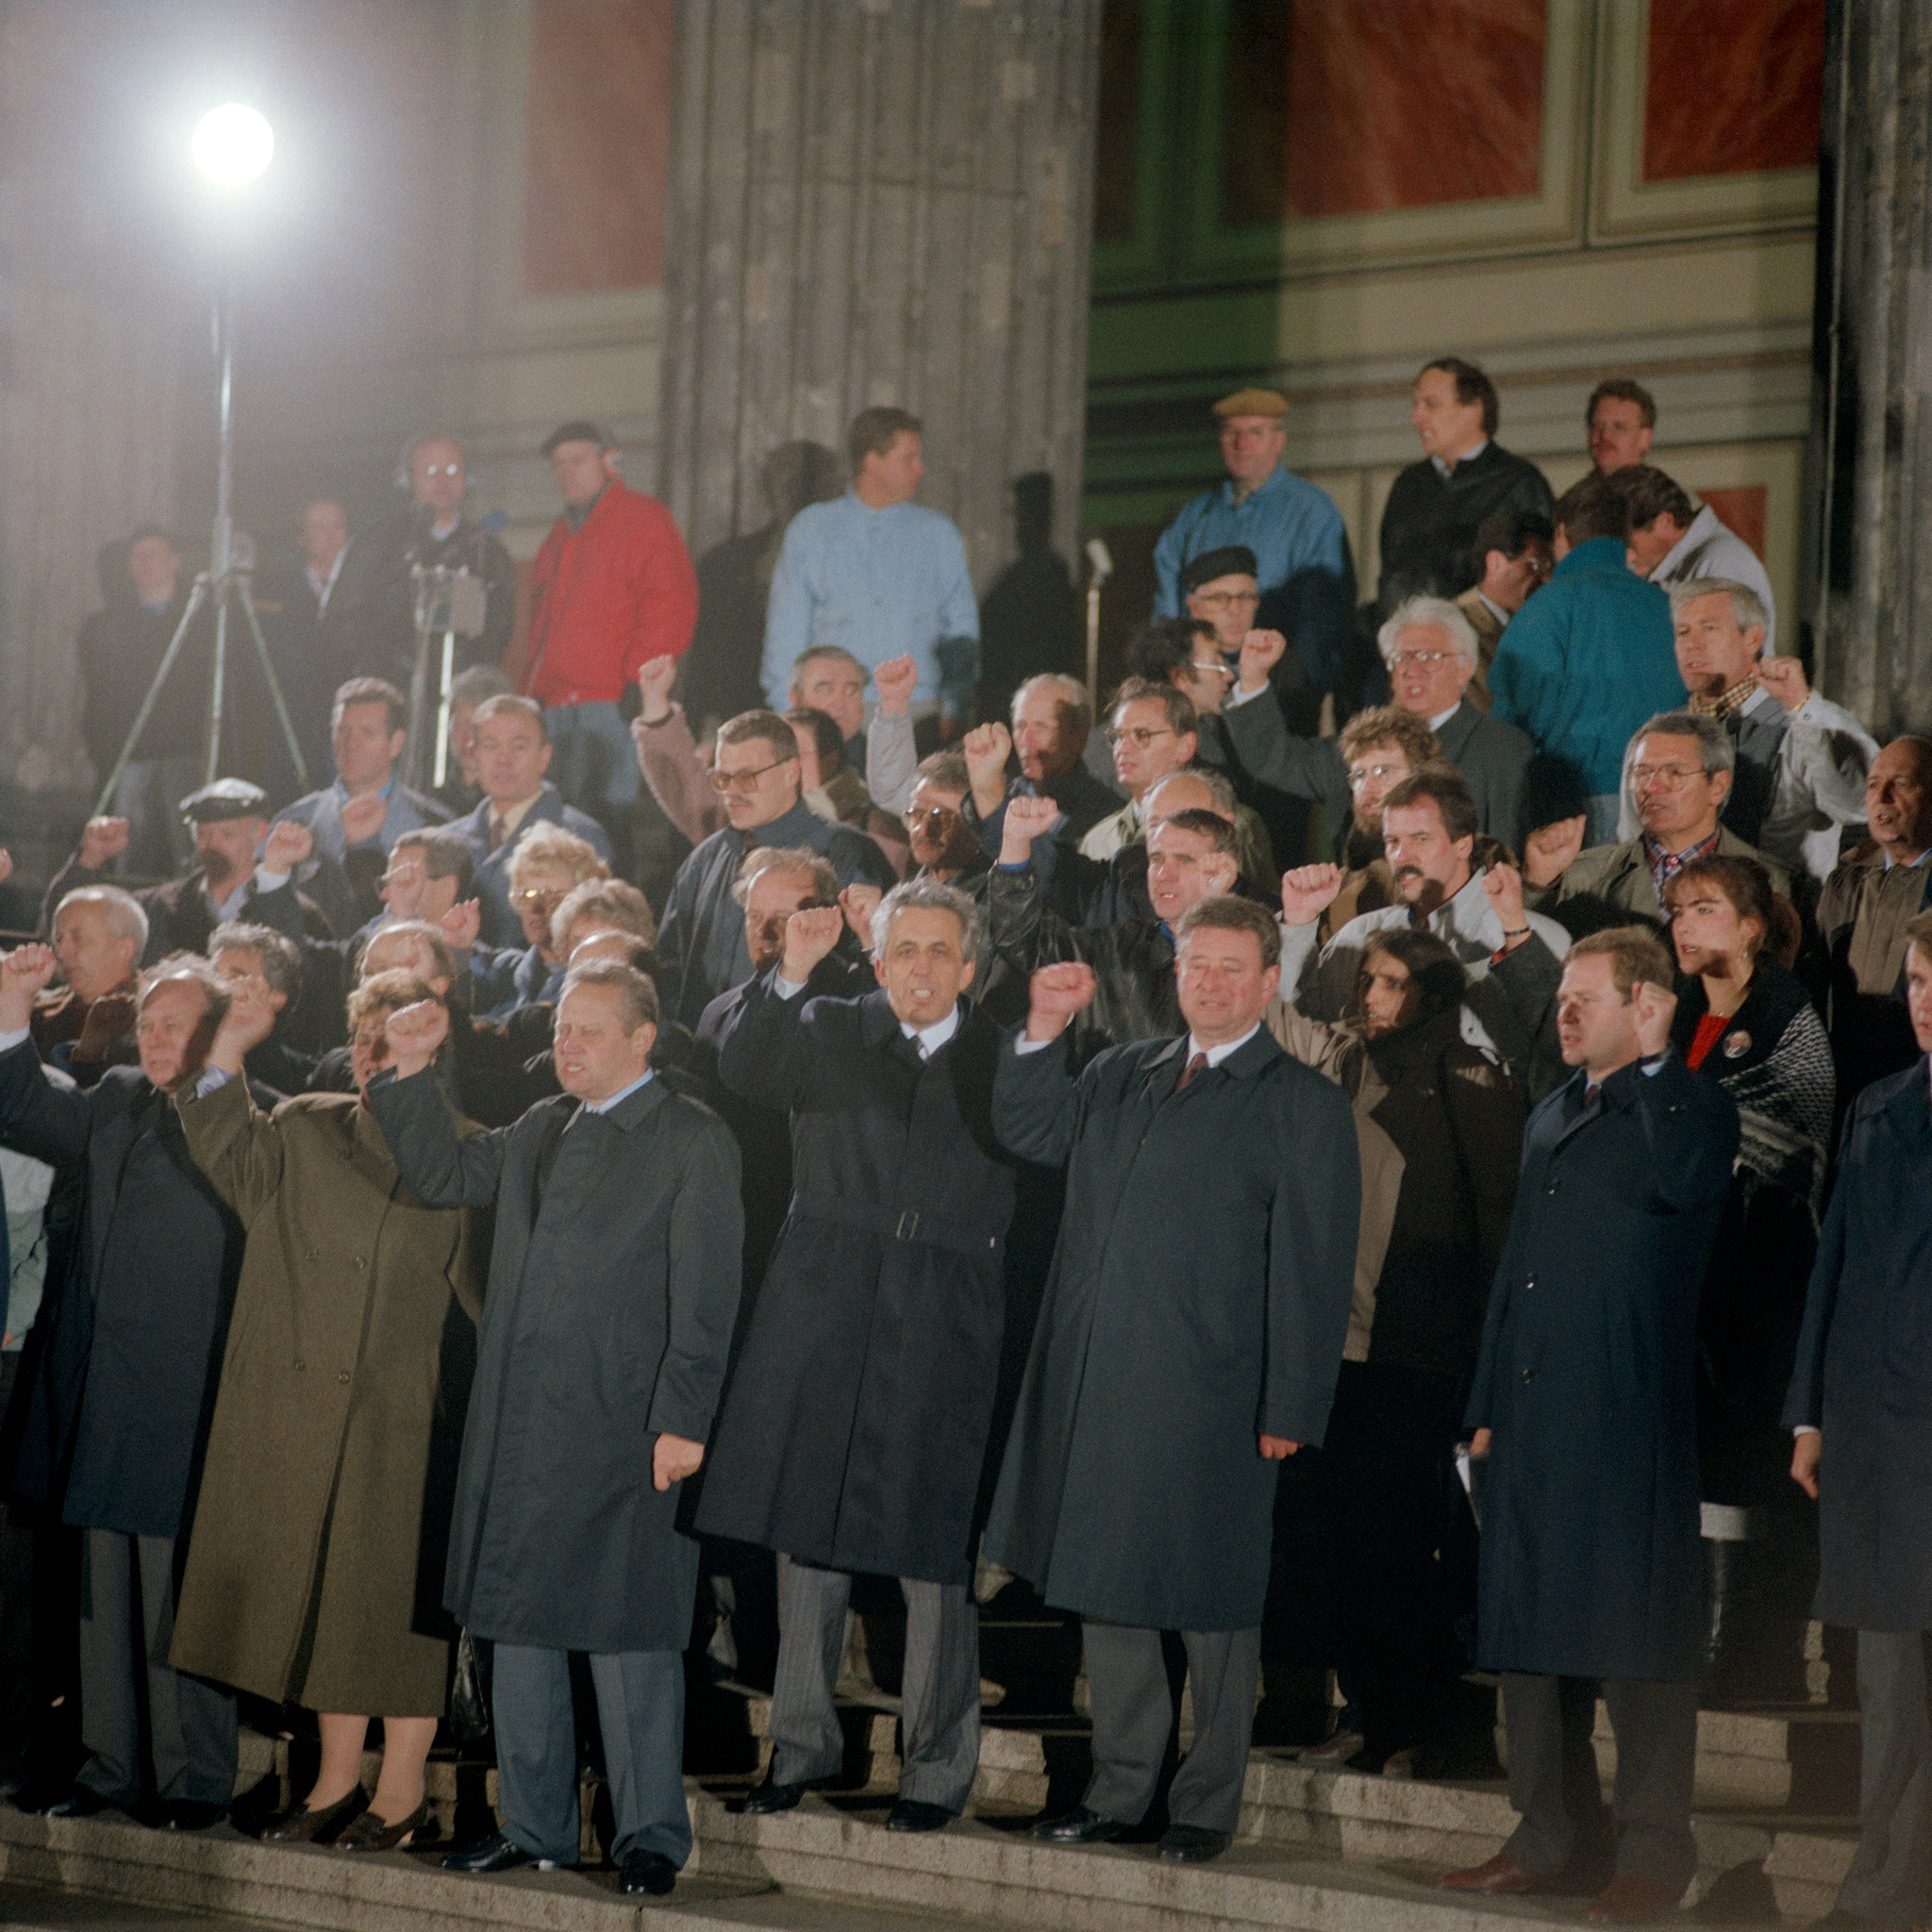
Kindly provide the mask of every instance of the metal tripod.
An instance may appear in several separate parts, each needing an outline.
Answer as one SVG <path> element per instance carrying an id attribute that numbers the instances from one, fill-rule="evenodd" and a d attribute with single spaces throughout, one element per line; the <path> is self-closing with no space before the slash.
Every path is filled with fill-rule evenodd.
<path id="1" fill-rule="evenodd" d="M 309 782 L 307 767 L 251 595 L 252 560 L 238 560 L 231 509 L 233 459 L 232 400 L 234 329 L 232 295 L 225 289 L 216 300 L 213 312 L 213 335 L 221 364 L 218 387 L 218 483 L 208 568 L 195 577 L 190 598 L 114 766 L 107 777 L 94 809 L 96 816 L 106 813 L 199 614 L 212 602 L 214 612 L 214 638 L 205 782 L 213 783 L 219 771 L 231 605 L 240 613 L 253 642 L 291 757 L 298 784 L 305 791 Z"/>

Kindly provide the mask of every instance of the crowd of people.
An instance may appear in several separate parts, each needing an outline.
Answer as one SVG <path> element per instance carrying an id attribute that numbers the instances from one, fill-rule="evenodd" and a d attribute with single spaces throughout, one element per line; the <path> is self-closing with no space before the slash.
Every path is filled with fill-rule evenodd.
<path id="1" fill-rule="evenodd" d="M 1094 1768 L 1079 1805 L 1033 1827 L 1056 1844 L 1158 1838 L 1163 1860 L 1212 1859 L 1236 1832 L 1251 1742 L 1391 1778 L 1491 1774 L 1497 1679 L 1518 1828 L 1498 1856 L 1441 1881 L 1466 1892 L 1586 1888 L 1597 1921 L 1654 1920 L 1686 1890 L 1698 1706 L 1806 1702 L 1814 1616 L 1840 1702 L 1853 1639 L 1864 1724 L 1863 1837 L 1837 1917 L 1904 1928 L 1927 1919 L 1932 1757 L 1922 1632 L 1932 1625 L 1919 1321 L 1932 1183 L 1932 741 L 1876 741 L 1774 650 L 1774 592 L 1752 551 L 1649 460 L 1657 410 L 1637 382 L 1604 381 L 1586 405 L 1590 470 L 1561 495 L 1497 441 L 1497 393 L 1479 368 L 1445 357 L 1413 384 L 1421 458 L 1393 485 L 1365 602 L 1335 505 L 1284 467 L 1286 398 L 1248 388 L 1215 405 L 1226 480 L 1180 510 L 1155 551 L 1159 591 L 1096 735 L 1092 692 L 1058 670 L 988 692 L 959 532 L 920 504 L 922 425 L 882 407 L 851 425 L 849 491 L 799 510 L 772 554 L 763 633 L 735 641 L 770 704 L 715 718 L 675 695 L 730 682 L 694 658 L 700 583 L 668 512 L 623 481 L 609 435 L 579 420 L 547 440 L 562 511 L 538 555 L 519 658 L 503 546 L 466 513 L 462 449 L 438 433 L 404 452 L 409 512 L 364 541 L 329 502 L 305 511 L 302 573 L 272 599 L 277 660 L 324 789 L 279 754 L 197 788 L 195 717 L 131 711 L 180 611 L 179 552 L 153 526 L 125 546 L 125 587 L 82 638 L 91 750 L 119 787 L 46 891 L 42 932 L 0 958 L 0 1164 L 9 1240 L 0 1770 L 24 1807 L 204 1829 L 228 1813 L 242 1723 L 312 1713 L 319 1768 L 262 1835 L 374 1853 L 434 1839 L 425 1770 L 452 1697 L 487 1655 L 500 1824 L 443 1861 L 472 1874 L 579 1860 L 575 1654 L 588 1657 L 624 1889 L 663 1894 L 687 1858 L 684 1652 L 771 1690 L 769 1767 L 744 1807 L 776 1814 L 841 1773 L 838 1687 L 855 1576 L 897 1579 L 907 1607 L 899 1789 L 888 1830 L 936 1831 L 967 1809 L 980 1756 L 979 1601 L 1014 1588 L 1080 1620 Z M 444 783 L 410 782 L 422 573 L 440 566 L 485 587 L 448 701 Z M 1580 1773 L 1600 1690 L 1620 1747 L 1614 1809 Z M 665 888 L 641 889 L 645 810 L 689 849 Z M 1164 1638 L 1185 1651 L 1192 1738 L 1162 1797 L 1176 1720 Z"/>

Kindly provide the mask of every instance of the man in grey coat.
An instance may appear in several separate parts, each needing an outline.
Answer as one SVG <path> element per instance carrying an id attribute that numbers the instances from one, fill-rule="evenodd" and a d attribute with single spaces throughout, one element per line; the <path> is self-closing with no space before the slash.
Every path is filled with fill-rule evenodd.
<path id="1" fill-rule="evenodd" d="M 1064 1035 L 1095 991 L 1091 966 L 1065 961 L 1034 974 L 1027 1024 L 1001 1054 L 993 1113 L 1002 1142 L 1026 1159 L 1067 1166 L 1067 1209 L 985 1541 L 989 1556 L 1037 1585 L 1047 1603 L 1081 1613 L 1093 1714 L 1093 1775 L 1078 1807 L 1034 1829 L 1052 1843 L 1113 1842 L 1132 1837 L 1151 1805 L 1172 1723 L 1160 1633 L 1179 1630 L 1187 1649 L 1195 1725 L 1193 1745 L 1173 1783 L 1163 1859 L 1200 1863 L 1225 1849 L 1238 1820 L 1253 1719 L 1278 1462 L 1324 1433 L 1347 1330 L 1357 1229 L 1359 1173 L 1353 1113 L 1341 1090 L 1286 1054 L 1261 1024 L 1279 980 L 1277 924 L 1264 908 L 1221 896 L 1198 903 L 1180 921 L 1175 972 L 1185 1036 L 1113 1047 L 1074 1075 Z"/>
<path id="2" fill-rule="evenodd" d="M 475 1635 L 494 1641 L 494 1709 L 503 1829 L 444 1863 L 471 1874 L 576 1864 L 580 1831 L 568 1652 L 588 1652 L 599 1709 L 625 1892 L 669 1893 L 692 1844 L 682 1782 L 683 1669 L 697 1577 L 698 1544 L 676 1528 L 680 1483 L 698 1470 L 721 1389 L 739 1294 L 741 1232 L 738 1154 L 728 1128 L 701 1104 L 668 1090 L 650 1071 L 658 1011 L 650 979 L 623 962 L 595 960 L 567 975 L 557 1010 L 554 1057 L 562 1096 L 535 1106 L 514 1125 L 462 1141 L 432 1064 L 448 1033 L 445 1008 L 427 1001 L 390 1016 L 387 1041 L 394 1065 L 371 1083 L 367 1096 L 407 1185 L 428 1206 L 496 1206 L 495 1239 L 451 1528 L 445 1605 Z"/>

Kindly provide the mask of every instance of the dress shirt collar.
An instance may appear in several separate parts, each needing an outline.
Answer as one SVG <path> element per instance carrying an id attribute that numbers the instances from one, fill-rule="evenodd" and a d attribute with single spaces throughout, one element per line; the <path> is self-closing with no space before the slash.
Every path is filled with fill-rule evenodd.
<path id="1" fill-rule="evenodd" d="M 1459 697 L 1455 704 L 1428 721 L 1430 731 L 1439 732 L 1457 713 L 1461 708 L 1463 700 Z"/>
<path id="2" fill-rule="evenodd" d="M 1925 866 L 1928 860 L 1932 858 L 1932 847 L 1912 860 L 1904 862 L 1906 869 L 1918 869 Z M 1898 866 L 1899 862 L 1894 860 L 1881 849 L 1880 854 L 1882 860 L 1883 872 L 1888 874 Z"/>
<path id="3" fill-rule="evenodd" d="M 491 831 L 493 846 L 502 844 L 514 835 L 542 795 L 541 789 L 527 799 L 506 808 L 500 808 L 494 800 L 486 798 L 487 823 Z"/>
<path id="4" fill-rule="evenodd" d="M 1189 1061 L 1200 1055 L 1205 1055 L 1208 1068 L 1216 1068 L 1253 1039 L 1261 1029 L 1258 1023 L 1237 1040 L 1221 1043 L 1211 1047 L 1204 1047 L 1191 1032 L 1188 1038 L 1186 1058 Z"/>
<path id="5" fill-rule="evenodd" d="M 960 1011 L 957 1003 L 943 1019 L 923 1029 L 904 1021 L 898 1023 L 902 1036 L 918 1043 L 923 1058 L 930 1058 L 955 1036 L 960 1024 Z"/>
<path id="6" fill-rule="evenodd" d="M 1440 457 L 1432 456 L 1429 460 L 1439 475 L 1445 479 L 1451 476 L 1456 469 L 1472 462 L 1481 457 L 1490 445 L 1489 438 L 1485 438 L 1452 462 Z"/>
<path id="7" fill-rule="evenodd" d="M 1476 593 L 1480 601 L 1500 625 L 1507 627 L 1512 614 L 1504 609 L 1478 589 Z"/>
<path id="8" fill-rule="evenodd" d="M 611 1112 L 629 1097 L 642 1089 L 654 1077 L 652 1070 L 647 1069 L 641 1075 L 617 1092 L 601 1101 L 583 1103 L 582 1110 L 589 1113 L 605 1114 Z"/>
<path id="9" fill-rule="evenodd" d="M 1666 886 L 1685 866 L 1693 860 L 1710 855 L 1718 850 L 1722 835 L 1722 827 L 1679 853 L 1670 853 L 1648 833 L 1641 834 L 1643 853 L 1652 874 L 1654 885 L 1660 903 Z"/>
<path id="10" fill-rule="evenodd" d="M 348 547 L 346 543 L 338 553 L 328 572 L 319 577 L 312 566 L 305 565 L 305 575 L 321 608 L 325 610 L 341 574 Z"/>
<path id="11" fill-rule="evenodd" d="M 1745 678 L 1715 696 L 1694 693 L 1689 697 L 1686 708 L 1694 714 L 1724 720 L 1751 708 L 1754 697 L 1768 695 L 1753 675 L 1747 675 Z"/>

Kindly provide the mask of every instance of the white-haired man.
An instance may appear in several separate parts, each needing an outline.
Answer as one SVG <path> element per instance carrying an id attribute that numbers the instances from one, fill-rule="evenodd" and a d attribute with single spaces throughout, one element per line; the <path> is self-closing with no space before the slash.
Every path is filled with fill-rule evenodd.
<path id="1" fill-rule="evenodd" d="M 1524 780 L 1535 749 L 1526 734 L 1477 707 L 1466 694 L 1480 663 L 1477 635 L 1463 610 L 1447 599 L 1421 595 L 1405 601 L 1380 628 L 1377 641 L 1391 682 L 1395 705 L 1428 724 L 1446 760 L 1463 775 L 1475 801 L 1480 830 L 1520 852 L 1527 827 L 1524 823 Z M 1338 739 L 1291 737 L 1275 708 L 1251 702 L 1269 689 L 1269 672 L 1283 648 L 1277 633 L 1254 632 L 1242 647 L 1238 682 L 1224 703 L 1222 716 L 1230 740 L 1245 769 L 1258 781 L 1331 806 L 1347 801 L 1350 781 Z"/>
<path id="2" fill-rule="evenodd" d="M 772 1770 L 746 1804 L 754 1814 L 792 1809 L 809 1786 L 837 1774 L 845 1752 L 833 1699 L 853 1573 L 898 1576 L 908 1604 L 902 1777 L 889 1830 L 938 1830 L 964 1809 L 977 1767 L 979 1740 L 977 1614 L 972 1599 L 975 1502 L 997 1385 L 1005 1315 L 1003 1251 L 1014 1203 L 1014 1163 L 995 1149 L 991 1102 L 1001 1030 L 964 997 L 974 979 L 978 911 L 966 893 L 933 881 L 908 881 L 887 894 L 871 918 L 878 991 L 860 998 L 803 998 L 814 970 L 838 947 L 846 922 L 837 906 L 806 908 L 789 916 L 779 963 L 747 991 L 722 1040 L 719 1075 L 746 1099 L 791 1110 L 794 1154 L 793 1198 L 724 1404 L 696 1527 L 778 1554 L 780 1645 L 771 1717 Z"/>
<path id="3" fill-rule="evenodd" d="M 59 897 L 51 923 L 54 952 L 65 986 L 35 995 L 29 1023 L 34 1043 L 43 1060 L 74 1060 L 92 1069 L 112 1058 L 131 1061 L 136 974 L 149 937 L 147 912 L 131 893 L 114 886 L 79 886 Z"/>
<path id="4" fill-rule="evenodd" d="M 1810 689 L 1800 659 L 1764 655 L 1771 616 L 1754 588 L 1722 577 L 1698 577 L 1670 585 L 1674 645 L 1690 713 L 1718 720 L 1733 741 L 1737 762 L 1720 817 L 1736 837 L 1764 852 L 1795 875 L 1807 871 L 1823 882 L 1838 863 L 1840 827 L 1865 823 L 1865 780 L 1879 745 L 1853 714 Z M 1633 837 L 1641 824 L 1628 780 L 1628 757 L 1620 836 Z"/>

